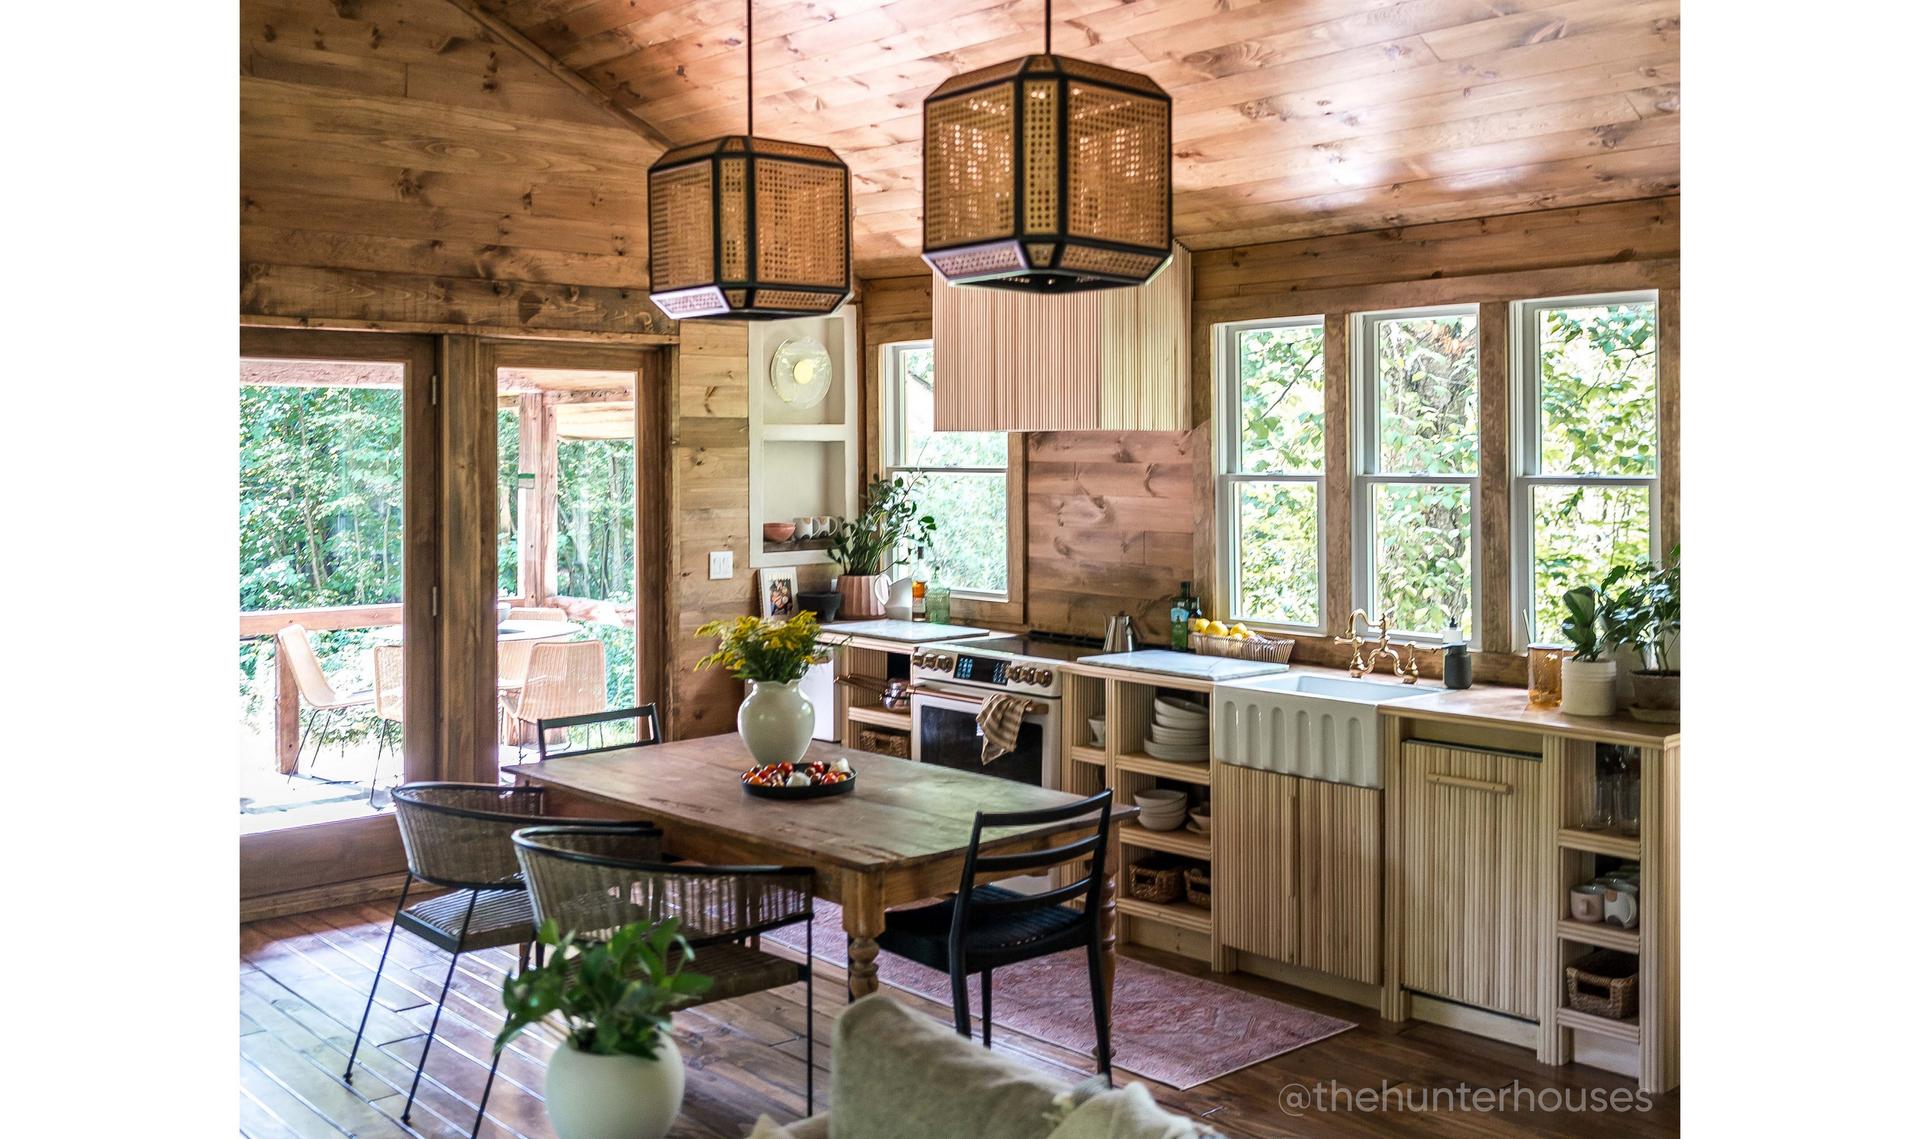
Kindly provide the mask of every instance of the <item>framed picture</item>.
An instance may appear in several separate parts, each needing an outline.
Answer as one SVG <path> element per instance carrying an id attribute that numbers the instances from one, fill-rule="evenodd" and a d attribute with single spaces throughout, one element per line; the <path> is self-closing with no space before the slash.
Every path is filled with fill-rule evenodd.
<path id="1" fill-rule="evenodd" d="M 784 620 L 797 614 L 797 573 L 795 567 L 763 568 L 758 570 L 761 614 L 763 618 Z"/>

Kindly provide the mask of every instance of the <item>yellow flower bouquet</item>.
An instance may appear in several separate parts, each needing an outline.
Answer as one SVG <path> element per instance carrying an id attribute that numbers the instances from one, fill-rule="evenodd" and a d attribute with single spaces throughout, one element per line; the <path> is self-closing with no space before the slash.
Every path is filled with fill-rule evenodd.
<path id="1" fill-rule="evenodd" d="M 697 628 L 697 635 L 719 637 L 719 647 L 696 663 L 696 668 L 724 667 L 739 679 L 758 682 L 786 683 L 801 679 L 809 666 L 827 661 L 828 653 L 820 643 L 821 630 L 815 613 L 805 610 L 782 622 L 772 622 L 748 615 L 730 621 L 712 621 Z"/>

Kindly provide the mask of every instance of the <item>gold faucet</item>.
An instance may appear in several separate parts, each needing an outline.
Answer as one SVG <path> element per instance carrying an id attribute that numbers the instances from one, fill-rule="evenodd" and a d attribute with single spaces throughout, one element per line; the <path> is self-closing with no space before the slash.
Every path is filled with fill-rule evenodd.
<path id="1" fill-rule="evenodd" d="M 1349 626 L 1345 636 L 1336 637 L 1335 644 L 1354 645 L 1354 654 L 1349 666 L 1349 676 L 1359 679 L 1371 672 L 1378 659 L 1384 655 L 1392 660 L 1394 675 L 1406 684 L 1413 684 L 1419 679 L 1413 644 L 1403 644 L 1397 648 L 1389 643 L 1388 617 L 1391 613 L 1385 613 L 1376 621 L 1363 609 L 1355 609 L 1350 616 Z M 1368 651 L 1363 633 L 1365 627 L 1378 624 L 1379 630 L 1378 642 Z"/>

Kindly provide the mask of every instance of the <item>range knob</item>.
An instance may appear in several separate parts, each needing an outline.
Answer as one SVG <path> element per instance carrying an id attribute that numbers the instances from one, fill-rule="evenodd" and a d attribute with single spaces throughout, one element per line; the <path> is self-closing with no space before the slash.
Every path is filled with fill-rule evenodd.
<path id="1" fill-rule="evenodd" d="M 954 658 L 945 655 L 941 655 L 936 658 L 935 665 L 938 669 L 945 671 L 951 669 L 954 663 Z"/>
<path id="2" fill-rule="evenodd" d="M 1053 672 L 1049 669 L 1042 669 L 1038 671 L 1037 678 L 1038 683 L 1045 685 L 1050 685 L 1053 680 Z"/>
<path id="3" fill-rule="evenodd" d="M 912 666 L 916 668 L 924 668 L 926 665 L 924 654 L 917 651 L 912 654 L 911 661 Z"/>
<path id="4" fill-rule="evenodd" d="M 1016 665 L 1010 670 L 1013 677 L 1016 681 L 1027 682 L 1031 682 L 1033 675 L 1033 671 L 1030 667 L 1022 665 Z"/>

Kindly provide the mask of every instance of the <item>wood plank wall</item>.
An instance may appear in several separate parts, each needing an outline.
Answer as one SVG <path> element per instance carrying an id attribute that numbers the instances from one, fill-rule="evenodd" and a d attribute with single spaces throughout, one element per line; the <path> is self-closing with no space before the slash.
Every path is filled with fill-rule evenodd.
<path id="1" fill-rule="evenodd" d="M 1662 449 L 1661 506 L 1663 542 L 1678 540 L 1678 274 L 1680 201 L 1678 195 L 1599 206 L 1585 206 L 1198 252 L 1193 256 L 1192 393 L 1195 429 L 1190 432 L 1042 432 L 1027 436 L 1027 624 L 1036 628 L 1098 634 L 1108 612 L 1131 611 L 1147 640 L 1166 639 L 1167 606 L 1183 578 L 1195 581 L 1208 603 L 1214 599 L 1211 432 L 1212 324 L 1239 319 L 1317 313 L 1329 315 L 1330 469 L 1344 470 L 1346 358 L 1341 314 L 1393 307 L 1471 302 L 1499 311 L 1487 327 L 1501 337 L 1505 300 L 1653 287 L 1661 290 Z M 879 344 L 930 334 L 930 282 L 925 276 L 865 282 L 870 308 L 865 318 L 866 400 L 875 399 Z M 1329 480 L 1329 610 L 1339 615 L 1350 608 L 1349 551 L 1343 480 Z M 1489 590 L 1505 591 L 1507 547 L 1503 508 L 1484 513 Z M 1523 656 L 1491 651 L 1482 655 L 1476 676 L 1500 683 L 1524 683 Z M 1295 657 L 1311 663 L 1342 664 L 1348 654 L 1327 638 L 1302 638 Z M 1504 398 L 1483 400 L 1488 438 L 1504 437 Z M 1482 600 L 1494 639 L 1503 631 L 1506 604 Z M 1490 373 L 1504 369 L 1504 344 L 1487 353 Z M 1438 653 L 1421 653 L 1422 672 L 1437 676 Z M 877 434 L 869 427 L 868 469 L 878 460 Z M 1505 466 L 1504 452 L 1489 455 L 1489 472 Z M 1498 508 L 1504 485 L 1487 498 Z"/>
<path id="2" fill-rule="evenodd" d="M 241 312 L 259 322 L 443 332 L 517 331 L 600 339 L 671 332 L 673 326 L 646 298 L 644 174 L 660 149 L 497 37 L 452 4 L 402 0 L 241 0 Z"/>

